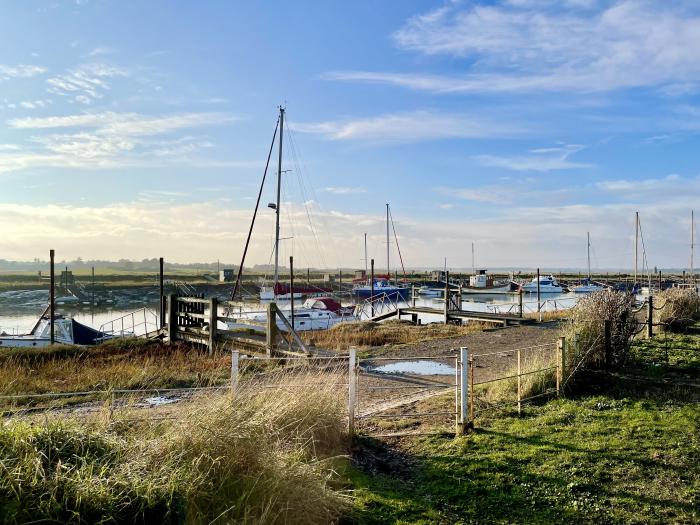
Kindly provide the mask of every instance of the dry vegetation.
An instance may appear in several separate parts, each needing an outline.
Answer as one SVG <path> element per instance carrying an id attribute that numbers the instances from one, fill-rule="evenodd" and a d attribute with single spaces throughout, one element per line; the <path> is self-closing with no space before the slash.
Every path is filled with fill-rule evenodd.
<path id="1" fill-rule="evenodd" d="M 268 386 L 312 383 L 313 389 L 252 389 L 243 384 L 233 399 L 223 394 L 176 408 L 176 421 L 158 425 L 115 420 L 108 424 L 98 418 L 90 422 L 66 419 L 34 425 L 14 418 L 0 428 L 0 497 L 3 523 L 30 522 L 91 523 L 245 523 L 325 524 L 336 521 L 349 502 L 337 485 L 336 458 L 347 451 L 344 411 L 345 394 L 324 374 L 325 387 L 315 372 L 291 375 L 280 374 L 268 379 Z"/>
<path id="2" fill-rule="evenodd" d="M 700 297 L 695 290 L 679 288 L 671 288 L 661 292 L 655 296 L 654 307 L 655 307 L 654 318 L 654 322 L 662 324 L 661 329 L 672 331 L 684 330 L 698 320 L 700 320 Z"/>
<path id="3" fill-rule="evenodd" d="M 481 323 L 469 323 L 465 325 L 442 324 L 436 323 L 421 325 L 414 325 L 407 321 L 387 321 L 380 323 L 363 321 L 357 322 L 341 323 L 328 330 L 313 332 L 306 332 L 302 334 L 307 343 L 320 347 L 339 350 L 345 350 L 350 346 L 367 347 L 376 346 L 406 344 L 438 339 L 457 337 L 467 334 L 483 331 L 487 326 Z"/>

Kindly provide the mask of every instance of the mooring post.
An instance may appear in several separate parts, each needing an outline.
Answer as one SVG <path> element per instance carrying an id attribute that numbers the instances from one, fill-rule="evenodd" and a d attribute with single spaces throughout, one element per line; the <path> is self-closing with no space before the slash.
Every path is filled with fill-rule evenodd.
<path id="1" fill-rule="evenodd" d="M 50 249 L 50 299 L 49 297 L 50 304 L 50 343 L 52 346 L 55 342 L 55 324 L 54 320 L 55 316 L 55 267 L 54 269 L 55 249 Z"/>
<path id="2" fill-rule="evenodd" d="M 209 345 L 208 351 L 211 356 L 214 352 L 218 329 L 217 325 L 218 319 L 218 299 L 215 297 L 210 298 L 209 311 Z"/>
<path id="3" fill-rule="evenodd" d="M 356 397 L 356 384 L 357 362 L 357 351 L 355 347 L 350 347 L 349 352 L 348 381 L 348 432 L 351 437 L 354 433 Z"/>
<path id="4" fill-rule="evenodd" d="M 457 431 L 458 435 L 463 435 L 467 432 L 469 420 L 468 413 L 468 402 L 469 396 L 468 387 L 469 383 L 468 378 L 468 371 L 469 351 L 467 347 L 460 347 L 460 378 L 459 382 L 460 390 L 460 419 Z"/>
<path id="5" fill-rule="evenodd" d="M 522 287 L 521 287 L 518 294 L 519 296 L 519 317 L 522 318 L 523 316 L 523 292 Z"/>
<path id="6" fill-rule="evenodd" d="M 159 328 L 163 328 L 165 324 L 164 297 L 164 258 L 160 256 L 159 261 L 159 324 Z"/>
<path id="7" fill-rule="evenodd" d="M 444 316 L 444 323 L 448 325 L 449 309 L 450 296 L 449 281 L 449 271 L 445 271 L 445 293 Z"/>
<path id="8" fill-rule="evenodd" d="M 610 369 L 612 358 L 612 324 L 611 320 L 607 319 L 604 322 L 604 338 L 605 360 L 605 365 L 606 371 Z"/>
<path id="9" fill-rule="evenodd" d="M 266 348 L 268 357 L 273 357 L 276 353 L 277 332 L 276 315 L 276 303 L 268 303 L 266 309 Z"/>
<path id="10" fill-rule="evenodd" d="M 240 356 L 239 351 L 232 350 L 231 357 L 231 395 L 234 396 L 238 387 L 239 373 L 239 364 Z"/>
<path id="11" fill-rule="evenodd" d="M 542 321 L 541 304 L 541 293 L 540 274 L 540 270 L 541 269 L 537 268 L 537 276 L 536 274 L 537 282 L 537 309 L 539 321 L 540 322 Z"/>
<path id="12" fill-rule="evenodd" d="M 560 396 L 562 393 L 563 384 L 565 375 L 565 349 L 566 341 L 565 337 L 560 337 L 557 342 L 557 353 L 556 360 L 557 364 L 556 375 L 556 384 L 557 396 Z"/>
<path id="13" fill-rule="evenodd" d="M 374 317 L 375 312 L 374 311 L 374 259 L 371 259 L 371 267 L 370 290 L 370 297 L 371 313 L 371 317 Z"/>
<path id="14" fill-rule="evenodd" d="M 648 298 L 647 307 L 647 339 L 651 339 L 653 336 L 653 297 L 651 294 Z"/>
<path id="15" fill-rule="evenodd" d="M 175 294 L 172 293 L 167 295 L 167 320 L 168 318 L 167 327 L 168 339 L 170 344 L 177 340 L 177 298 Z"/>
<path id="16" fill-rule="evenodd" d="M 416 295 L 415 284 L 412 283 L 411 286 L 411 293 L 412 303 L 412 307 L 415 308 L 416 304 Z"/>

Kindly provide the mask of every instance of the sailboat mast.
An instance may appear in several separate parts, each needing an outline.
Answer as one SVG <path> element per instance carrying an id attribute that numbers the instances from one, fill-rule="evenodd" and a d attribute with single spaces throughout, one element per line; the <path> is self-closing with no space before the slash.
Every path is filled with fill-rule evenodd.
<path id="1" fill-rule="evenodd" d="M 588 277 L 589 281 L 591 279 L 591 275 L 590 254 L 590 232 L 587 232 L 587 259 Z"/>
<path id="2" fill-rule="evenodd" d="M 635 286 L 637 282 L 638 266 L 638 251 L 639 229 L 639 212 L 635 212 L 635 235 L 634 258 L 634 281 L 633 286 Z"/>
<path id="3" fill-rule="evenodd" d="M 474 244 L 472 241 L 471 246 L 472 264 L 472 272 L 475 276 L 476 275 L 475 268 L 475 259 Z"/>
<path id="4" fill-rule="evenodd" d="M 273 291 L 275 300 L 277 299 L 277 287 L 279 280 L 279 252 L 280 230 L 280 199 L 281 187 L 282 165 L 283 141 L 284 117 L 285 109 L 280 105 L 280 127 L 279 142 L 278 163 L 277 182 L 276 205 L 275 214 L 276 212 L 275 235 L 275 256 L 274 279 Z"/>
<path id="5" fill-rule="evenodd" d="M 390 246 L 389 223 L 389 203 L 386 203 L 386 232 L 387 254 L 387 278 L 390 278 Z"/>
<path id="6" fill-rule="evenodd" d="M 694 283 L 694 210 L 691 210 L 691 240 L 690 263 L 690 275 L 691 283 Z"/>
<path id="7" fill-rule="evenodd" d="M 365 274 L 367 277 L 368 267 L 367 244 L 367 233 L 364 233 L 364 254 L 365 270 Z"/>

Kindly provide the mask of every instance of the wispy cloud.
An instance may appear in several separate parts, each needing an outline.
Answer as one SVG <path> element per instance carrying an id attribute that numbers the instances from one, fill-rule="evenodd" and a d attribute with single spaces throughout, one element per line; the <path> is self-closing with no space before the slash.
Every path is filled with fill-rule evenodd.
<path id="1" fill-rule="evenodd" d="M 329 193 L 341 195 L 354 194 L 366 193 L 367 189 L 360 187 L 327 187 L 320 190 Z"/>
<path id="2" fill-rule="evenodd" d="M 377 116 L 337 121 L 327 121 L 316 123 L 297 123 L 293 125 L 297 131 L 322 135 L 331 140 L 355 140 L 400 141 L 412 142 L 416 141 L 453 138 L 486 138 L 512 136 L 523 133 L 523 129 L 511 124 L 503 124 L 476 117 L 436 113 L 425 111 L 415 111 L 406 113 L 396 113 Z"/>
<path id="3" fill-rule="evenodd" d="M 161 165 L 180 162 L 215 167 L 218 162 L 191 156 L 203 149 L 213 147 L 212 143 L 201 137 L 188 136 L 156 140 L 152 138 L 170 134 L 183 129 L 224 124 L 236 120 L 232 116 L 219 113 L 188 113 L 172 115 L 148 116 L 135 113 L 102 112 L 37 118 L 31 117 L 9 120 L 8 125 L 13 128 L 42 131 L 69 128 L 72 132 L 52 132 L 31 137 L 29 146 L 19 146 L 10 152 L 0 155 L 0 173 L 36 167 L 109 168 L 131 166 Z"/>
<path id="4" fill-rule="evenodd" d="M 532 149 L 529 155 L 517 156 L 506 156 L 480 155 L 475 157 L 476 161 L 485 166 L 503 168 L 516 171 L 531 171 L 544 172 L 562 170 L 590 168 L 590 164 L 576 162 L 569 160 L 569 156 L 583 149 L 583 145 L 565 145 L 555 147 Z"/>
<path id="5" fill-rule="evenodd" d="M 597 190 L 629 200 L 657 200 L 663 198 L 700 198 L 700 177 L 683 177 L 677 174 L 670 174 L 664 177 L 644 179 L 640 180 L 618 179 L 603 181 L 596 184 Z"/>
<path id="6" fill-rule="evenodd" d="M 56 95 L 72 97 L 75 101 L 87 105 L 103 97 L 104 92 L 110 89 L 108 79 L 115 77 L 123 77 L 128 76 L 128 72 L 122 68 L 100 63 L 87 63 L 70 70 L 67 74 L 55 76 L 47 79 L 48 91 Z"/>
<path id="7" fill-rule="evenodd" d="M 47 69 L 41 66 L 21 64 L 12 66 L 0 64 L 0 80 L 7 80 L 13 78 L 28 78 L 45 73 Z"/>
<path id="8" fill-rule="evenodd" d="M 446 55 L 465 61 L 462 75 L 436 75 L 393 72 L 352 71 L 330 73 L 329 79 L 385 83 L 434 92 L 490 92 L 546 90 L 553 91 L 595 92 L 632 87 L 659 87 L 667 94 L 692 91 L 700 82 L 700 56 L 695 52 L 700 33 L 700 10 L 695 3 L 618 0 L 608 2 L 578 1 L 558 2 L 542 0 L 501 0 L 492 4 L 451 2 L 440 8 L 412 18 L 392 36 L 398 48 L 429 56 Z"/>

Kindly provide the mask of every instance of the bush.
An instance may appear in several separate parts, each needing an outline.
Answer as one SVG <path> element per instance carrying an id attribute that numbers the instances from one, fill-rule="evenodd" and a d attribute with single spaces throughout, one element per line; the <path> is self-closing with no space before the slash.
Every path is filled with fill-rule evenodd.
<path id="1" fill-rule="evenodd" d="M 662 324 L 661 329 L 671 331 L 682 331 L 686 329 L 695 322 L 700 319 L 700 297 L 697 292 L 691 289 L 677 288 L 670 288 L 659 293 L 655 298 L 654 322 Z"/>
<path id="2" fill-rule="evenodd" d="M 571 311 L 569 320 L 562 329 L 562 335 L 567 339 L 567 368 L 570 374 L 577 368 L 586 367 L 599 367 L 605 363 L 605 345 L 604 320 L 611 320 L 611 364 L 618 365 L 624 361 L 628 353 L 631 341 L 637 330 L 637 324 L 633 316 L 634 297 L 623 292 L 605 291 L 595 292 L 583 297 Z"/>

